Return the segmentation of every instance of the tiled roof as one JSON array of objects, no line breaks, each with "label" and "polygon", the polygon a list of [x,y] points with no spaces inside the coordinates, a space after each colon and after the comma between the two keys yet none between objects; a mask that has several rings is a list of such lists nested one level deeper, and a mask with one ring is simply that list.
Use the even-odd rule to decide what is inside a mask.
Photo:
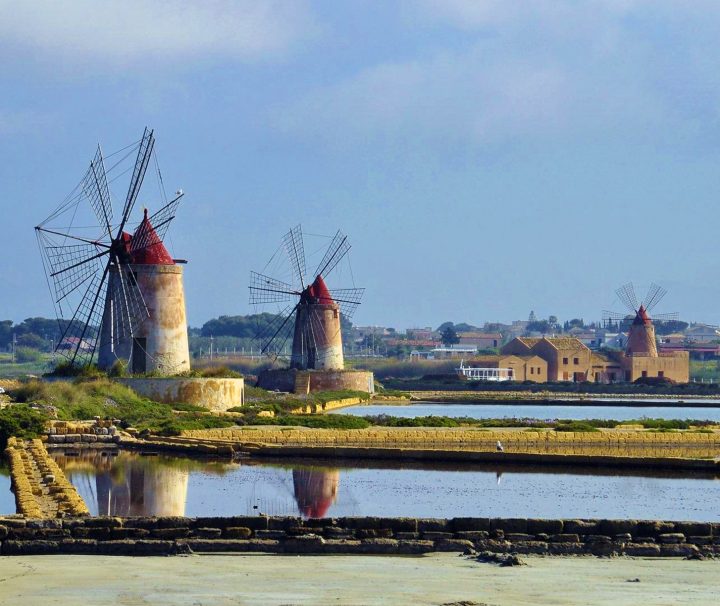
[{"label": "tiled roof", "polygon": [[587,347],[578,339],[574,337],[544,337],[545,340],[559,350],[574,350],[587,349]]},{"label": "tiled roof", "polygon": [[471,332],[459,332],[457,337],[464,338],[473,338],[496,339],[501,339],[502,335],[499,333],[493,333]]}]

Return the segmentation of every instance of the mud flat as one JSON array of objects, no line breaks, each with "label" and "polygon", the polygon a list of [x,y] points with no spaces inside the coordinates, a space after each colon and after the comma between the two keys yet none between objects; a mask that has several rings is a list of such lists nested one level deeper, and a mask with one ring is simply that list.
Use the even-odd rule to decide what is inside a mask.
[{"label": "mud flat", "polygon": [[580,604],[618,606],[715,603],[720,586],[720,562],[619,558],[557,558],[525,557],[526,566],[502,568],[492,564],[480,564],[451,553],[409,557],[365,556],[315,556],[307,558],[267,555],[220,555],[173,558],[140,558],[101,556],[47,556],[0,558],[0,576],[3,580],[0,604],[42,605],[86,603],[89,595],[96,606],[123,604],[223,605],[328,604],[350,605],[411,604],[419,605],[482,604],[490,606]]}]

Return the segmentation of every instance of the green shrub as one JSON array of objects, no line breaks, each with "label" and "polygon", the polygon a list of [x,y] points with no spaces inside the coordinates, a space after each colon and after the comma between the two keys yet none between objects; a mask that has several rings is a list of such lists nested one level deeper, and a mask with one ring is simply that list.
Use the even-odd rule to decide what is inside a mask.
[{"label": "green shrub", "polygon": [[233,425],[232,421],[209,415],[198,415],[196,416],[186,416],[163,419],[152,428],[154,432],[164,436],[174,436],[178,435],[185,430],[190,430],[220,428],[229,427]]},{"label": "green shrub", "polygon": [[32,409],[29,406],[20,404],[6,407],[0,411],[0,450],[5,448],[9,437],[14,436],[22,438],[34,438],[39,436],[43,432],[47,418],[43,413]]},{"label": "green shrub", "polygon": [[215,367],[210,367],[199,370],[201,377],[212,378],[243,378],[242,374],[225,366],[219,366]]},{"label": "green shrub", "polygon": [[126,361],[118,359],[113,364],[108,372],[108,377],[120,378],[129,376],[128,365]]},{"label": "green shrub", "polygon": [[77,378],[81,377],[90,378],[96,378],[105,377],[106,373],[102,371],[95,365],[79,366],[71,364],[69,361],[62,361],[55,366],[55,368],[47,375],[54,377],[73,377]]},{"label": "green shrub", "polygon": [[34,363],[42,361],[42,356],[41,352],[36,349],[28,347],[17,347],[15,353],[15,358],[18,363]]},{"label": "green shrub", "polygon": [[590,423],[583,421],[571,421],[567,422],[558,423],[554,428],[555,431],[562,432],[595,432],[600,431]]},{"label": "green shrub", "polygon": [[376,416],[368,416],[362,417],[372,425],[392,427],[458,427],[462,424],[459,419],[443,416],[432,416],[408,418],[404,417],[394,417],[386,415],[380,415]]},{"label": "green shrub", "polygon": [[305,426],[303,427],[326,429],[364,429],[370,427],[370,423],[366,419],[349,415],[338,415],[329,414],[325,415],[290,415],[280,416],[273,418],[265,418],[261,417],[247,422],[252,424],[261,425]]}]

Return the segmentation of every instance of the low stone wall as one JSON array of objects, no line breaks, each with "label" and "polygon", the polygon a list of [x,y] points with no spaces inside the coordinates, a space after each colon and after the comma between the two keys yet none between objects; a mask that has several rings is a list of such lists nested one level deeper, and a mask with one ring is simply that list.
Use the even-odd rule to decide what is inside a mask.
[{"label": "low stone wall", "polygon": [[150,435],[142,439],[137,439],[130,437],[124,437],[120,439],[119,446],[125,449],[139,449],[145,451],[157,451],[172,452],[192,456],[231,457],[235,451],[232,445],[226,442],[192,438],[157,436]]},{"label": "low stone wall", "polygon": [[12,489],[15,494],[17,511],[22,515],[33,518],[50,518],[68,515],[75,516],[89,515],[88,508],[73,485],[68,481],[63,472],[49,455],[40,440],[21,440],[11,436],[4,454],[10,463]]},{"label": "low stone wall", "polygon": [[322,391],[333,391],[350,390],[374,393],[374,376],[372,372],[351,370],[333,371],[329,370],[307,371],[302,371],[294,369],[272,369],[261,372],[258,381],[258,386],[271,391],[275,390],[300,394],[305,394]]},{"label": "low stone wall", "polygon": [[437,551],[460,552],[486,551],[517,554],[665,557],[696,557],[720,555],[720,523],[620,520],[559,520],[472,518],[432,519],[367,517],[304,520],[299,518],[258,516],[250,517],[196,518],[172,517],[150,518],[80,518],[56,520],[29,520],[13,516],[0,519],[0,555],[68,554],[139,555],[162,555],[195,552],[244,552],[346,554],[419,554]]},{"label": "low stone wall", "polygon": [[310,404],[291,410],[291,414],[307,414],[328,412],[332,410],[353,406],[363,403],[363,401],[359,398],[343,398],[345,399],[334,400],[323,403],[314,404]]},{"label": "low stone wall", "polygon": [[375,427],[351,430],[329,429],[311,429],[298,427],[258,426],[183,431],[183,436],[202,439],[221,440],[239,444],[247,442],[287,446],[410,448],[495,451],[497,442],[501,442],[506,452],[520,452],[540,454],[575,454],[587,456],[628,456],[696,458],[712,458],[720,455],[720,433],[667,432],[654,432],[638,430],[613,430],[594,432],[516,431],[490,430],[475,428],[407,428]]},{"label": "low stone wall", "polygon": [[216,412],[224,412],[230,408],[244,405],[244,378],[206,378],[184,377],[166,377],[164,378],[122,378],[117,380],[141,395],[152,400],[171,404],[176,403],[194,404]]},{"label": "low stone wall", "polygon": [[87,448],[113,448],[120,439],[119,431],[117,427],[119,420],[103,420],[97,418],[92,421],[64,421],[54,420],[49,422],[47,432],[47,448],[64,448],[68,447]]}]

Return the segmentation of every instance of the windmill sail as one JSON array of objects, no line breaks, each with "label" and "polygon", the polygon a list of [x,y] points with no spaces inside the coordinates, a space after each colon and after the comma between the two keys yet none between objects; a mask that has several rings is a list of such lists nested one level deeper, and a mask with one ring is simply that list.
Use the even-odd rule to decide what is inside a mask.
[{"label": "windmill sail", "polygon": [[276,357],[283,351],[288,340],[292,337],[291,367],[299,369],[317,369],[336,370],[344,368],[344,360],[341,335],[341,316],[349,320],[356,311],[364,292],[363,288],[350,288],[328,289],[325,279],[346,256],[350,248],[347,237],[339,230],[332,239],[317,267],[313,280],[307,284],[305,280],[306,263],[301,225],[297,225],[282,238],[282,246],[286,252],[289,269],[294,284],[290,284],[281,279],[251,271],[250,282],[250,303],[256,306],[272,304],[289,304],[276,317],[272,323],[256,336],[262,352]]},{"label": "windmill sail", "polygon": [[[173,263],[162,243],[167,227],[175,215],[182,193],[152,216],[158,222],[158,229],[152,229],[146,213],[140,229],[132,236],[124,231],[139,195],[154,148],[153,132],[146,128],[140,140],[134,145],[104,157],[99,145],[88,169],[75,189],[48,218],[35,228],[48,283],[62,335],[56,349],[74,365],[86,365],[92,363],[98,350],[109,346],[115,352],[115,346],[124,342],[126,350],[150,314],[137,278],[137,263],[146,263],[148,258],[147,248],[156,246],[163,254],[159,261]],[[110,184],[132,169],[122,214],[116,226],[113,212]],[[106,171],[106,159],[125,154],[112,165]],[[126,160],[132,164],[131,156],[137,152],[131,167],[122,164]]]}]

